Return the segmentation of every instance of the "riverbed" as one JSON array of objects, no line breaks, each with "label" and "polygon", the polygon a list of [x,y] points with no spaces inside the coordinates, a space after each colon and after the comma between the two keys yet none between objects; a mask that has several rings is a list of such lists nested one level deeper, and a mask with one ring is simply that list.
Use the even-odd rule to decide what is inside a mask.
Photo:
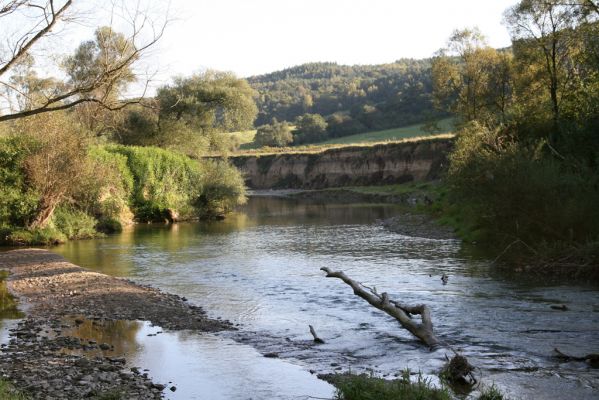
[{"label": "riverbed", "polygon": [[[96,240],[73,242],[51,249],[78,265],[111,275],[128,278],[182,296],[205,309],[210,317],[227,319],[237,326],[239,331],[210,334],[168,332],[141,322],[131,325],[129,335],[115,335],[127,341],[127,362],[146,368],[153,379],[171,383],[178,389],[165,395],[173,399],[239,399],[333,397],[334,389],[314,376],[318,373],[373,370],[377,375],[392,377],[408,367],[433,379],[444,361],[444,351],[429,352],[389,317],[367,305],[339,280],[324,278],[321,266],[344,271],[351,277],[406,303],[425,303],[430,306],[436,331],[442,340],[467,355],[486,385],[495,384],[513,397],[527,399],[598,398],[599,372],[580,362],[560,363],[551,355],[554,347],[577,356],[599,351],[599,291],[596,287],[497,273],[487,260],[471,256],[457,240],[437,240],[405,236],[388,231],[380,221],[404,212],[402,208],[391,205],[355,204],[312,204],[290,199],[255,197],[225,221],[158,225],[138,225],[119,234]],[[314,347],[307,325],[311,324],[326,343]],[[567,312],[551,308],[552,304],[567,305]],[[445,285],[440,278],[443,274],[450,276]],[[264,358],[265,353],[279,358]]]}]

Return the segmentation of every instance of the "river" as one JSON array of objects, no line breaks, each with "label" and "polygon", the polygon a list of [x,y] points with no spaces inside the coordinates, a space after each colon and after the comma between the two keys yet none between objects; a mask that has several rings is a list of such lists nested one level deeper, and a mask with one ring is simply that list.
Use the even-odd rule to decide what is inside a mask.
[{"label": "river", "polygon": [[[599,392],[599,372],[580,362],[560,363],[551,356],[554,347],[577,356],[599,351],[599,291],[597,287],[512,276],[501,276],[489,266],[489,262],[469,255],[457,240],[434,240],[404,236],[387,231],[378,221],[404,211],[393,205],[354,204],[350,205],[319,205],[284,199],[256,197],[224,221],[208,223],[184,223],[172,225],[138,225],[121,233],[96,240],[71,242],[53,249],[75,264],[116,276],[125,277],[187,297],[189,301],[205,308],[210,316],[225,318],[238,325],[239,331],[205,335],[186,332],[168,333],[142,322],[112,328],[113,342],[119,342],[131,365],[143,366],[155,380],[175,385],[178,390],[166,394],[170,399],[296,399],[333,396],[334,389],[309,372],[373,371],[378,375],[392,377],[407,368],[433,379],[444,362],[444,351],[429,352],[392,319],[352,294],[352,290],[337,279],[324,279],[323,266],[345,271],[349,276],[407,303],[427,303],[431,308],[437,336],[467,356],[485,385],[495,384],[514,398],[528,399],[596,399]],[[327,343],[313,347],[307,325],[311,324]],[[555,304],[566,304],[568,312],[551,309]],[[440,278],[444,272],[450,279],[445,286]],[[264,358],[266,353],[277,353],[280,358]]]}]

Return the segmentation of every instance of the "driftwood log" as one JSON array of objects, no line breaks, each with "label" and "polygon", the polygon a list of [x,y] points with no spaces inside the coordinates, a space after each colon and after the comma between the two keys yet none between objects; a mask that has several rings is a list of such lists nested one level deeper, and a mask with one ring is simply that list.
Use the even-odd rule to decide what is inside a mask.
[{"label": "driftwood log", "polygon": [[[333,271],[325,266],[320,269],[325,272],[327,278],[338,278],[351,287],[356,295],[366,300],[369,304],[395,318],[402,326],[425,344],[432,349],[439,347],[440,343],[433,331],[430,309],[425,304],[417,305],[407,305],[390,299],[387,293],[378,294],[375,289],[369,288],[358,282],[351,279],[342,271]],[[422,321],[419,323],[412,319],[411,315],[420,315]]]}]

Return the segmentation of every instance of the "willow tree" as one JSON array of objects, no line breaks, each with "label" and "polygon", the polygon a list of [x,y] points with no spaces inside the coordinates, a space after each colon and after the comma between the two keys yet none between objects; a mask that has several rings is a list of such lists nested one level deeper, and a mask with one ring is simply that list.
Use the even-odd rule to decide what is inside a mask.
[{"label": "willow tree", "polygon": [[175,140],[176,136],[185,133],[189,135],[190,131],[199,140],[209,140],[211,149],[219,149],[223,133],[251,129],[258,111],[254,100],[255,92],[245,79],[238,78],[231,72],[207,71],[207,72],[186,77],[175,78],[173,83],[159,89],[156,98],[159,110],[158,121],[158,136],[171,136],[170,140]]}]

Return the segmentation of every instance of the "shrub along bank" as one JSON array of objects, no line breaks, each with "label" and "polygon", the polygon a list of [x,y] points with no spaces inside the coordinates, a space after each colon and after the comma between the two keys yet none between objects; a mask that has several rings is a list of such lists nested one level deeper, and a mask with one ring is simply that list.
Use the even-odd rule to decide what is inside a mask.
[{"label": "shrub along bank", "polygon": [[7,245],[50,244],[72,239],[92,238],[103,232],[114,232],[135,221],[157,222],[221,217],[244,200],[245,189],[240,173],[226,161],[194,160],[178,152],[152,147],[135,147],[119,145],[97,145],[79,131],[60,124],[62,116],[56,115],[43,122],[47,131],[44,135],[30,134],[33,130],[16,126],[14,132],[0,137],[0,243]]}]

